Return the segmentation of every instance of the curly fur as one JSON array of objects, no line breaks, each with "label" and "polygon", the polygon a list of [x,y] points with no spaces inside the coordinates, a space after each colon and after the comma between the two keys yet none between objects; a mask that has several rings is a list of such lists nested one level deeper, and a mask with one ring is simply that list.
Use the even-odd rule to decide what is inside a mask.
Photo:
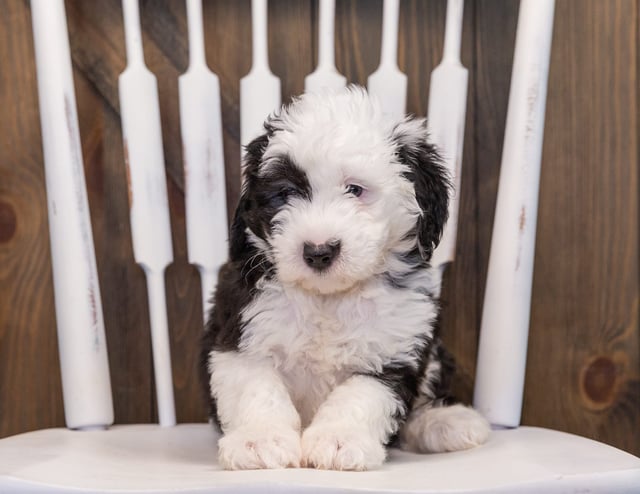
[{"label": "curly fur", "polygon": [[[473,410],[459,405],[447,406],[450,363],[435,329],[438,307],[434,294],[435,278],[428,263],[446,222],[449,184],[435,148],[428,141],[424,119],[386,120],[364,90],[353,87],[332,94],[305,94],[265,122],[265,133],[248,145],[244,162],[244,185],[231,230],[229,262],[221,270],[213,307],[206,326],[202,357],[212,417],[225,434],[219,443],[219,460],[225,468],[235,469],[309,466],[329,469],[362,470],[380,467],[386,456],[385,446],[397,438],[401,446],[414,451],[450,451],[482,444],[488,433],[487,423]],[[325,259],[321,269],[314,269],[303,252],[305,246],[337,245],[335,259]]]}]

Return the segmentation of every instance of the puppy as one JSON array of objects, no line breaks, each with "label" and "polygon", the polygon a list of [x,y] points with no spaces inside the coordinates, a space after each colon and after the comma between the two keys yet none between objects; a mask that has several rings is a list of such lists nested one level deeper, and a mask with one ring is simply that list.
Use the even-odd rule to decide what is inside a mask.
[{"label": "puppy", "polygon": [[353,87],[332,94],[305,94],[265,122],[265,133],[247,146],[244,162],[244,184],[230,234],[230,259],[221,270],[213,307],[206,326],[202,354],[212,417],[224,433],[219,442],[219,462],[226,469],[282,468],[303,466],[339,470],[365,470],[379,467],[386,457],[386,446],[395,440],[403,448],[418,452],[455,451],[475,446],[488,439],[488,423],[475,411],[461,405],[447,406],[447,386],[452,365],[434,329],[438,308],[434,295],[435,277],[428,264],[447,217],[449,182],[434,147],[428,143],[424,119],[386,120],[364,90]]}]

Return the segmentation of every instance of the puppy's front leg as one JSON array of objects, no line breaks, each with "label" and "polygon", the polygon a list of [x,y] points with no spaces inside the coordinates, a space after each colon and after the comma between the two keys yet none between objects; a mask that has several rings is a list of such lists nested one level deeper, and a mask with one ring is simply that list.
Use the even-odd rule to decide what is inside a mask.
[{"label": "puppy's front leg", "polygon": [[378,467],[382,464],[386,456],[385,445],[398,428],[398,418],[405,413],[404,405],[395,392],[388,386],[374,377],[363,375],[357,375],[350,378],[332,391],[325,402],[321,405],[309,427],[304,432],[302,438],[303,465],[323,469],[346,470],[366,470]]},{"label": "puppy's front leg", "polygon": [[210,354],[209,364],[211,373],[210,390],[212,397],[216,400],[217,412],[224,435],[218,442],[220,464],[227,469],[247,469],[299,467],[301,455],[300,432],[300,417],[291,400],[287,389],[276,371],[268,361],[257,361],[243,356],[237,352],[214,352]]}]

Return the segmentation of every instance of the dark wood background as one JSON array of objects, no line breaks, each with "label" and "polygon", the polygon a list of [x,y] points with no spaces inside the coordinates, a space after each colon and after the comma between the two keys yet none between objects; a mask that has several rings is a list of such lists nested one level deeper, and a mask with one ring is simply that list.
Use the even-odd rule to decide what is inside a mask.
[{"label": "dark wood background", "polygon": [[[639,202],[638,106],[639,0],[558,0],[550,73],[523,423],[579,433],[640,454]],[[57,349],[42,155],[30,12],[25,0],[0,0],[0,437],[29,430],[64,425]],[[116,420],[120,423],[156,421],[145,283],[142,270],[133,262],[116,81],[125,64],[122,16],[119,0],[67,0],[66,4],[87,183],[108,340]],[[462,50],[470,77],[457,260],[445,281],[445,336],[459,363],[458,393],[469,400],[473,383],[477,342],[503,138],[518,8],[516,0],[466,1]],[[186,70],[188,60],[184,1],[148,0],[141,3],[146,63],[158,77],[175,257],[166,277],[178,421],[205,421],[197,380],[198,339],[202,328],[199,281],[196,269],[187,263],[177,77]],[[250,1],[204,1],[204,10],[208,63],[221,80],[229,210],[237,201],[239,178],[239,80],[250,68]],[[268,8],[271,69],[282,79],[283,101],[302,91],[304,76],[313,70],[316,57],[317,1],[272,0]],[[443,41],[445,0],[402,0],[400,20],[399,65],[409,78],[408,111],[426,115],[430,72],[439,61]],[[382,0],[336,1],[336,65],[351,81],[363,84],[378,64]]]}]

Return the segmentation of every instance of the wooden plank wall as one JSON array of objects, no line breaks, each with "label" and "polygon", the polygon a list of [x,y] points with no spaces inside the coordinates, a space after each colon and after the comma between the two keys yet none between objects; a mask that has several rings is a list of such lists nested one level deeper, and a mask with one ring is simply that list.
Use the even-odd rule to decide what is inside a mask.
[{"label": "wooden plank wall", "polygon": [[[528,366],[523,423],[555,428],[593,437],[640,455],[640,356],[638,235],[639,229],[638,0],[558,0],[549,85]],[[0,12],[0,436],[64,424],[58,363],[43,170],[29,2],[21,0],[2,0]],[[85,167],[109,347],[116,417],[118,423],[156,421],[144,276],[132,257],[116,80],[125,65],[121,6],[117,0],[66,0]],[[503,136],[518,8],[516,0],[466,1],[462,58],[470,77],[457,261],[445,282],[443,316],[447,341],[460,362],[456,388],[461,397],[470,399]],[[175,258],[166,276],[178,421],[205,420],[196,377],[197,347],[202,324],[198,274],[186,261],[184,202],[176,78],[187,68],[185,4],[178,0],[146,0],[141,2],[145,52],[149,68],[158,76]],[[239,187],[239,79],[250,70],[250,1],[205,0],[204,7],[208,62],[221,79],[229,208],[234,207]],[[283,100],[302,91],[304,75],[312,71],[316,58],[317,2],[308,0],[271,0],[269,10],[271,67],[282,78]],[[402,0],[400,23],[399,64],[409,77],[408,111],[421,115],[426,114],[429,77],[442,52],[445,0]],[[336,16],[337,66],[352,82],[363,83],[378,64],[382,0],[337,0]]]}]

